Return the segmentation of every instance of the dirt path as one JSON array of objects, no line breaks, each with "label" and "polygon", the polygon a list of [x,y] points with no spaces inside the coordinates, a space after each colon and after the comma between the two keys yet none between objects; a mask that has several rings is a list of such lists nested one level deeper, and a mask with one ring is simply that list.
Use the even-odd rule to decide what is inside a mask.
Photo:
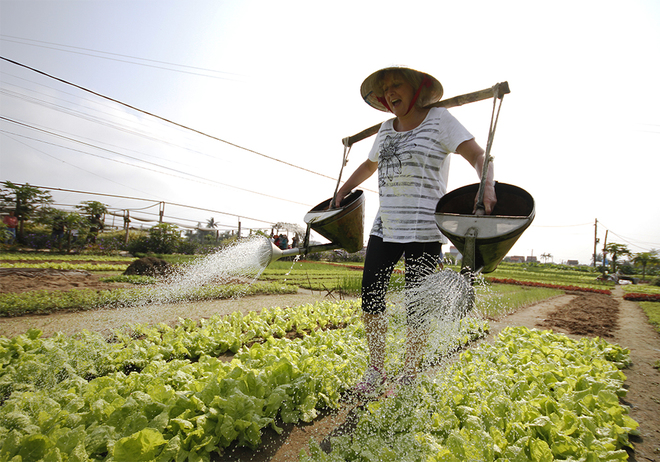
[{"label": "dirt path", "polygon": [[645,461],[660,461],[660,371],[653,367],[660,359],[660,335],[651,327],[645,314],[637,303],[622,300],[623,293],[620,287],[613,297],[620,302],[620,317],[619,328],[615,332],[615,342],[630,349],[631,353],[632,365],[624,371],[627,377],[626,383],[628,391],[625,401],[631,408],[630,416],[640,423],[641,441],[635,438],[635,458],[630,460]]}]

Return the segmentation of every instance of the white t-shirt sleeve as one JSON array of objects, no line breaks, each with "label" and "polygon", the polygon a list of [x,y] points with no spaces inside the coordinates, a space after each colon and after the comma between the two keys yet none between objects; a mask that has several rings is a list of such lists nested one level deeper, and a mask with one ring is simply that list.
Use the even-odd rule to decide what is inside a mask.
[{"label": "white t-shirt sleeve", "polygon": [[456,152],[456,148],[462,143],[475,137],[450,113],[446,109],[439,113],[440,125],[439,123],[440,139],[442,144],[446,151],[450,153]]}]

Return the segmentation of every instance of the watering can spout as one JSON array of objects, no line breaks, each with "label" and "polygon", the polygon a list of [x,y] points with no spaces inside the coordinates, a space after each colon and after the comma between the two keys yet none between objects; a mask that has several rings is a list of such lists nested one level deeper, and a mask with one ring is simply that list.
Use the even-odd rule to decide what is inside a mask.
[{"label": "watering can spout", "polygon": [[[264,268],[271,263],[284,257],[320,252],[342,248],[351,253],[357,252],[363,248],[364,196],[362,190],[356,190],[343,199],[339,208],[330,207],[332,198],[320,203],[306,214],[305,221],[308,225],[308,232],[303,247],[282,250],[273,243],[269,241],[270,247],[262,253],[260,262]],[[308,245],[310,228],[330,241],[332,243],[317,245]]]},{"label": "watering can spout", "polygon": [[299,255],[305,255],[309,253],[321,252],[341,248],[341,246],[337,244],[333,244],[317,245],[287,249],[283,250],[279,248],[273,243],[269,241],[270,247],[262,255],[261,260],[261,264],[264,268],[273,262],[285,257]]},{"label": "watering can spout", "polygon": [[298,255],[304,253],[304,248],[295,248],[283,250],[279,248],[273,243],[269,241],[270,247],[263,253],[261,261],[263,267],[268,266],[269,264],[282,258],[288,256]]}]

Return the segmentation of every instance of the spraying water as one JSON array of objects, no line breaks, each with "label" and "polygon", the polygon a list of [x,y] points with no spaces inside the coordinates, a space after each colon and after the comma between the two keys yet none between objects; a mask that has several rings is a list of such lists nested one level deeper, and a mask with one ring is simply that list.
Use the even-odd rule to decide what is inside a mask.
[{"label": "spraying water", "polygon": [[420,327],[432,322],[451,322],[462,319],[473,309],[475,298],[474,290],[468,279],[462,275],[450,269],[445,269],[426,276],[418,287],[411,288],[406,291],[406,301],[413,309],[415,316],[409,321],[413,326]]},{"label": "spraying water", "polygon": [[270,243],[263,237],[243,239],[185,267],[183,271],[176,273],[166,283],[172,288],[179,288],[197,287],[211,283],[219,283],[224,284],[234,282],[236,278],[253,281],[259,277],[265,268],[262,255],[270,249]]},{"label": "spraying water", "polygon": [[[475,310],[476,296],[472,283],[474,279],[471,275],[464,275],[450,269],[445,269],[425,276],[417,286],[392,294],[390,298],[392,304],[388,312],[390,316],[389,324],[393,334],[389,340],[388,355],[394,361],[389,370],[396,371],[403,359],[406,338],[411,335],[421,337],[423,345],[421,371],[436,366],[460,347],[462,338],[466,333],[467,326],[480,314]],[[408,315],[406,315],[401,307],[407,307]]]},{"label": "spraying water", "polygon": [[243,239],[221,249],[215,253],[183,266],[155,286],[141,290],[131,295],[131,300],[121,300],[123,304],[138,305],[143,305],[155,303],[171,303],[186,300],[194,299],[194,292],[204,287],[239,283],[245,284],[246,288],[257,280],[267,266],[267,256],[271,250],[271,245],[268,239],[258,236]]}]

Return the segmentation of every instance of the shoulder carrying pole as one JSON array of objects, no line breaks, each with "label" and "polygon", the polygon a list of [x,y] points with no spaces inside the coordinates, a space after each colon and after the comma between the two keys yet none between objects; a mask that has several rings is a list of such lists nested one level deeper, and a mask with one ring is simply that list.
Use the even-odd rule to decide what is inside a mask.
[{"label": "shoulder carrying pole", "polygon": [[[428,108],[435,107],[443,107],[448,108],[461,106],[465,104],[480,101],[491,98],[502,98],[504,94],[510,93],[508,82],[498,83],[490,88],[450,98],[427,106]],[[342,142],[345,147],[350,147],[355,143],[376,134],[382,124],[377,124],[357,134],[343,139]]]}]

